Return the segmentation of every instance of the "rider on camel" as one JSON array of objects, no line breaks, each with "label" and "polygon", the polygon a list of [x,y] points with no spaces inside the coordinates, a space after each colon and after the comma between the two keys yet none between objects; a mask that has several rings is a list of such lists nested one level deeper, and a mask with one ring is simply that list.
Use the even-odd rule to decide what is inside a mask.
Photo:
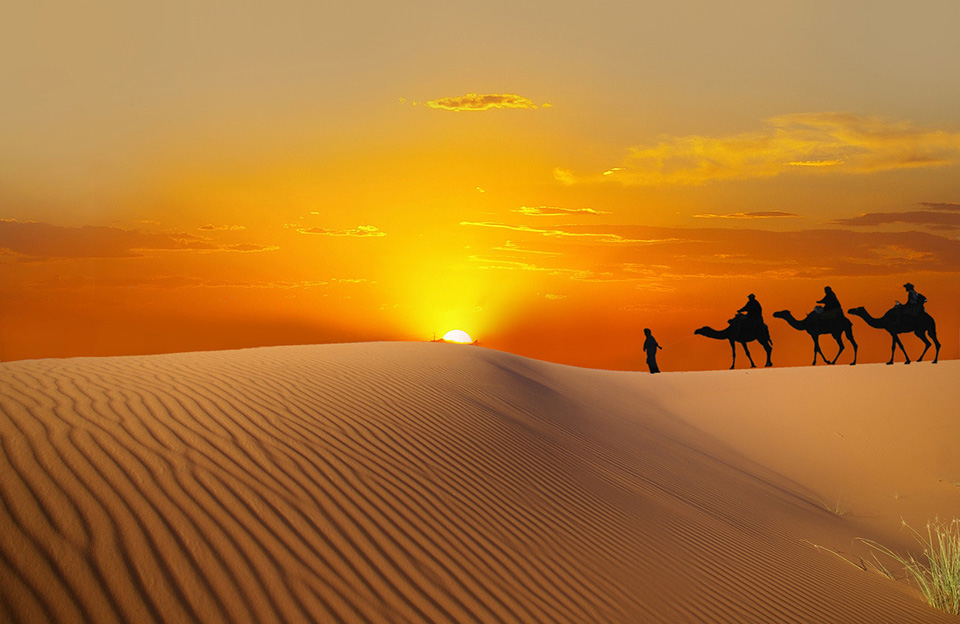
[{"label": "rider on camel", "polygon": [[907,299],[906,303],[901,305],[897,301],[897,307],[901,314],[906,314],[916,316],[924,312],[924,304],[927,300],[925,296],[915,290],[913,283],[907,282],[903,286],[907,293]]},{"label": "rider on camel", "polygon": [[824,288],[825,296],[816,302],[823,306],[817,306],[814,311],[819,315],[818,319],[824,321],[836,318],[842,314],[842,307],[837,297],[829,285]]},{"label": "rider on camel", "polygon": [[737,314],[731,322],[737,321],[743,322],[745,328],[758,329],[764,325],[762,314],[762,307],[753,293],[748,295],[748,302],[741,308],[737,312]]}]

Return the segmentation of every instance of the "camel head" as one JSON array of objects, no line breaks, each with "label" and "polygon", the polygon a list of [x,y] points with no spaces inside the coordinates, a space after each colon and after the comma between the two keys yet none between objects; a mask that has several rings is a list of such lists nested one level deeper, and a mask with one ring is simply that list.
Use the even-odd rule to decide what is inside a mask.
[{"label": "camel head", "polygon": [[866,313],[865,307],[861,306],[859,307],[850,308],[847,312],[849,314],[863,317]]},{"label": "camel head", "polygon": [[706,331],[710,328],[708,326],[704,326],[695,330],[694,333],[696,335],[705,335]]},{"label": "camel head", "polygon": [[781,310],[773,313],[772,316],[775,318],[779,318],[783,319],[793,316],[789,310]]}]

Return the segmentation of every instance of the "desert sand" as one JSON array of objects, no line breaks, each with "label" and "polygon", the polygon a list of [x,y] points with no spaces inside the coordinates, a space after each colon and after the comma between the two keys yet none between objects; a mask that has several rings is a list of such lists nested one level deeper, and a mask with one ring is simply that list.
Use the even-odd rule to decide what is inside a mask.
[{"label": "desert sand", "polygon": [[425,343],[368,343],[132,357],[23,361],[0,364],[0,622],[663,622],[764,622],[897,623],[958,621],[927,606],[910,586],[853,565],[870,551],[854,538],[867,537],[901,550],[915,545],[900,518],[920,527],[930,518],[960,516],[960,416],[960,361],[662,374],[589,370],[551,364],[476,347]]}]

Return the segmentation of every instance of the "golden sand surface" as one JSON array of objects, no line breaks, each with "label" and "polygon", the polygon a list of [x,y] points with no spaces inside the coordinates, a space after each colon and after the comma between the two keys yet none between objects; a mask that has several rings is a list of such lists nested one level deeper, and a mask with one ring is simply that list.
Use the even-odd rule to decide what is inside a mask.
[{"label": "golden sand surface", "polygon": [[652,374],[568,368],[477,347],[426,343],[366,343],[130,357],[22,361],[0,364],[0,622],[574,622],[779,622],[956,622],[927,606],[910,586],[851,565],[869,552],[854,539],[863,536],[903,550],[913,544],[900,519],[921,527],[928,518],[960,516],[960,362]]}]

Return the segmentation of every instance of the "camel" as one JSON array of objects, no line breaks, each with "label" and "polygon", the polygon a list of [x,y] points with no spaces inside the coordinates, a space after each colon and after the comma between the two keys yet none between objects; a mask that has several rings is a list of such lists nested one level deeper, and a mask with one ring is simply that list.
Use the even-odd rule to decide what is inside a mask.
[{"label": "camel", "polygon": [[736,358],[735,342],[741,344],[752,368],[756,367],[748,349],[747,343],[756,339],[766,351],[766,367],[772,367],[772,342],[767,325],[762,323],[759,328],[750,328],[738,318],[734,318],[725,330],[718,330],[705,326],[695,330],[694,334],[721,340],[728,340],[731,347],[733,359],[730,369],[734,369]]},{"label": "camel", "polygon": [[[842,314],[838,308],[839,316],[824,320],[819,313],[811,312],[802,320],[795,319],[789,310],[782,310],[773,313],[772,317],[785,319],[792,328],[801,331],[805,331],[812,337],[814,344],[814,352],[813,365],[817,364],[817,355],[821,357],[826,364],[834,365],[845,348],[843,337],[844,333],[853,346],[854,356],[851,365],[855,365],[857,360],[858,346],[853,336],[851,321]],[[832,361],[828,360],[823,353],[819,344],[819,337],[824,334],[830,334],[838,344],[838,352]]]},{"label": "camel", "polygon": [[918,314],[912,314],[892,308],[879,318],[874,318],[862,307],[848,309],[849,314],[861,317],[870,326],[887,331],[891,336],[892,340],[891,349],[891,357],[887,364],[893,364],[896,347],[899,346],[905,357],[905,364],[910,364],[911,362],[898,335],[902,333],[913,333],[924,342],[925,348],[916,362],[920,362],[930,347],[931,343],[927,338],[928,334],[935,345],[935,355],[932,363],[937,364],[941,345],[937,339],[935,321],[926,311],[921,309]]}]

